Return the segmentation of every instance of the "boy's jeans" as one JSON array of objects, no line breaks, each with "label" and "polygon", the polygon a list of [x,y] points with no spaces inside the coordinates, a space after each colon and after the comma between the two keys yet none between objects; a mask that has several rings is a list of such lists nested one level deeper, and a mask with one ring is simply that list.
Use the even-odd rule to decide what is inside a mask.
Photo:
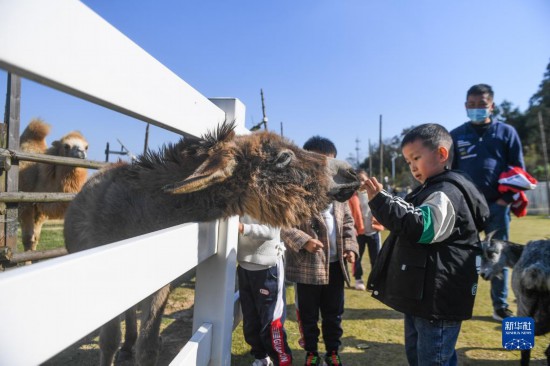
[{"label": "boy's jeans", "polygon": [[[510,220],[510,206],[501,206],[495,202],[489,203],[490,217],[485,232],[487,234],[494,232],[493,239],[508,240]],[[508,268],[504,268],[502,272],[502,277],[498,278],[494,276],[491,280],[491,296],[494,310],[508,307],[507,297],[508,295],[508,286],[507,282],[508,278]]]},{"label": "boy's jeans", "polygon": [[405,346],[406,354],[409,365],[414,366],[431,366],[436,365],[447,366],[457,366],[457,356],[455,348],[461,326],[461,321],[435,320],[429,320],[405,314]]}]

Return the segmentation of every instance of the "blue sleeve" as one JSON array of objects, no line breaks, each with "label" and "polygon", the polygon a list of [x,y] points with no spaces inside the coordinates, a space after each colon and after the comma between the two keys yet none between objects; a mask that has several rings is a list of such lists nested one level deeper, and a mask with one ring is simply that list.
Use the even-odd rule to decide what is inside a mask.
[{"label": "blue sleeve", "polygon": [[521,141],[515,129],[512,126],[510,129],[510,138],[509,145],[508,154],[507,158],[509,166],[516,166],[520,167],[525,170],[525,165],[524,161]]}]

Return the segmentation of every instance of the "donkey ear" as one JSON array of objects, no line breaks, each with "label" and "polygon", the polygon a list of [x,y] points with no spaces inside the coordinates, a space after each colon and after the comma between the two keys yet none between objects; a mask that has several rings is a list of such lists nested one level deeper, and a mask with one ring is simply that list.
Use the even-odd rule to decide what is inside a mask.
[{"label": "donkey ear", "polygon": [[206,188],[216,183],[222,182],[232,176],[236,163],[233,157],[228,155],[215,154],[215,155],[209,157],[188,177],[182,181],[164,186],[163,191],[167,193],[176,194],[183,194],[198,191]]}]

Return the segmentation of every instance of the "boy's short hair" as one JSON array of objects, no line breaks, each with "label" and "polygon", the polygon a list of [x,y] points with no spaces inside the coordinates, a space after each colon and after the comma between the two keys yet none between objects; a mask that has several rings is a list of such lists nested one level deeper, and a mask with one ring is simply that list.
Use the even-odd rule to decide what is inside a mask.
[{"label": "boy's short hair", "polygon": [[401,149],[407,144],[412,143],[417,140],[420,140],[424,146],[432,150],[434,150],[441,146],[446,147],[451,154],[453,143],[452,138],[449,132],[441,125],[433,123],[426,123],[418,126],[406,133],[401,143]]},{"label": "boy's short hair", "polygon": [[303,148],[305,150],[317,152],[324,155],[333,155],[335,158],[337,154],[337,149],[332,141],[326,138],[317,135],[310,138],[304,143]]},{"label": "boy's short hair", "polygon": [[493,90],[491,86],[487,84],[477,84],[473,86],[467,91],[467,96],[466,100],[470,95],[479,95],[488,94],[493,101],[494,97],[494,93]]}]

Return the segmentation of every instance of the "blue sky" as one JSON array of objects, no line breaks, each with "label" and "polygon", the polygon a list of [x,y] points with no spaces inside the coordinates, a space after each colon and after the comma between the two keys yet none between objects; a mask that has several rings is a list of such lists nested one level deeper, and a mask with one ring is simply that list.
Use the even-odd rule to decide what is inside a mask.
[{"label": "blue sky", "polygon": [[[360,140],[360,159],[366,158],[369,139],[377,144],[379,115],[383,115],[383,138],[399,135],[404,128],[426,122],[437,122],[451,129],[466,120],[464,108],[465,92],[471,85],[483,82],[493,86],[497,104],[507,99],[524,111],[530,97],[537,91],[550,57],[550,4],[547,0],[377,1],[353,0],[209,1],[205,0],[135,1],[84,0],[84,3],[207,97],[237,97],[247,106],[246,125],[250,127],[262,119],[260,88],[264,90],[269,128],[278,132],[282,121],[285,135],[301,146],[310,136],[317,134],[331,138],[337,146],[340,158],[356,157],[356,138]],[[48,143],[74,129],[81,130],[90,142],[90,159],[103,160],[106,141],[110,141],[112,149],[118,149],[117,137],[134,153],[142,153],[145,124],[24,79],[21,106],[22,130],[33,117],[40,116],[54,126]],[[152,127],[149,143],[152,148],[177,139],[176,135]],[[0,71],[0,95],[5,95],[5,72]]]}]

